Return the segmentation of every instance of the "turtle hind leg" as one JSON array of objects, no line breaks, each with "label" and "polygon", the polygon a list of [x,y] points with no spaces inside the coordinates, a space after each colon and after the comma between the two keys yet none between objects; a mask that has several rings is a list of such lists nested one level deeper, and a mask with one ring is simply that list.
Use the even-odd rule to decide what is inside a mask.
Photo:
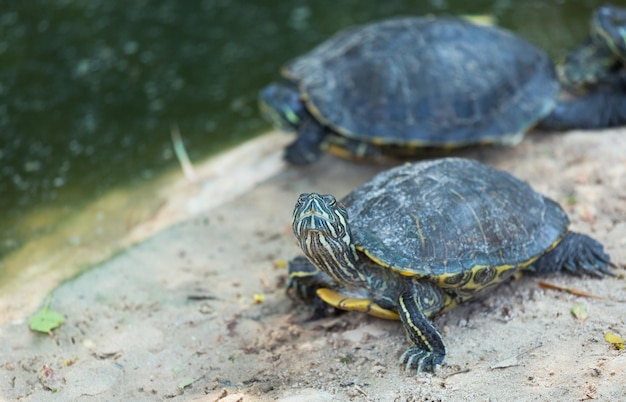
[{"label": "turtle hind leg", "polygon": [[586,235],[573,232],[569,232],[556,247],[541,257],[527,269],[530,271],[543,274],[553,273],[563,271],[577,275],[582,274],[586,274],[598,277],[605,275],[615,276],[607,267],[613,266],[610,260],[610,256],[604,252],[603,245],[594,239]]},{"label": "turtle hind leg", "polygon": [[[408,335],[414,345],[409,347],[400,357],[400,362],[406,365],[407,370],[414,368],[418,371],[434,371],[436,366],[442,363],[446,353],[445,346],[441,334],[427,316],[442,309],[442,302],[443,298],[442,291],[431,285],[426,290],[427,294],[421,293],[422,288],[405,292],[399,298],[398,312]],[[430,297],[433,290],[436,294],[434,299]]]},{"label": "turtle hind leg", "polygon": [[320,158],[325,139],[329,132],[317,121],[311,116],[303,120],[298,129],[298,138],[286,148],[284,158],[290,163],[296,165],[307,165],[316,161]]}]

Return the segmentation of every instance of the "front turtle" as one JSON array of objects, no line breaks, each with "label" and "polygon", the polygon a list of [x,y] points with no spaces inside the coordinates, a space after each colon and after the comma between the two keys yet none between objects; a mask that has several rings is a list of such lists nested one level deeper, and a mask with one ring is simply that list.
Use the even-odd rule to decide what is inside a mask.
[{"label": "front turtle", "polygon": [[545,274],[564,270],[574,274],[584,273],[596,276],[609,274],[610,259],[599,242],[585,235],[568,231],[569,218],[558,204],[532,190],[530,186],[509,174],[470,160],[458,158],[448,158],[397,167],[379,174],[338,202],[332,195],[302,194],[297,201],[293,215],[293,231],[307,259],[297,258],[290,265],[289,289],[293,295],[310,300],[315,294],[330,305],[347,310],[363,311],[382,318],[400,319],[413,344],[400,358],[407,368],[430,371],[443,361],[446,352],[442,336],[430,319],[460,303],[473,299],[522,270]]},{"label": "front turtle", "polygon": [[322,150],[327,148],[340,156],[374,159],[387,155],[409,156],[423,147],[449,148],[477,144],[514,145],[521,141],[526,131],[549,115],[545,128],[600,127],[625,123],[626,119],[615,122],[611,111],[599,113],[600,107],[605,108],[602,97],[576,100],[585,107],[584,113],[570,111],[567,102],[559,100],[560,88],[554,65],[546,53],[521,38],[501,29],[477,25],[463,19],[404,17],[353,27],[340,32],[308,53],[287,64],[282,71],[286,81],[268,86],[260,94],[260,108],[277,126],[297,130],[297,140],[287,148],[285,158],[293,164],[308,164],[318,159]]}]

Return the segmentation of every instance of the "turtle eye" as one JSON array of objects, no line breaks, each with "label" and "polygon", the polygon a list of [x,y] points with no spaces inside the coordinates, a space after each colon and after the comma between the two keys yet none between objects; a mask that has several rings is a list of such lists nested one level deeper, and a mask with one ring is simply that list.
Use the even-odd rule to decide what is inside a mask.
[{"label": "turtle eye", "polygon": [[298,198],[296,202],[296,208],[300,207],[305,201],[309,196],[309,194],[307,193],[302,193]]},{"label": "turtle eye", "polygon": [[336,206],[337,203],[335,197],[331,195],[324,195],[323,198],[325,202],[329,207],[333,207]]}]

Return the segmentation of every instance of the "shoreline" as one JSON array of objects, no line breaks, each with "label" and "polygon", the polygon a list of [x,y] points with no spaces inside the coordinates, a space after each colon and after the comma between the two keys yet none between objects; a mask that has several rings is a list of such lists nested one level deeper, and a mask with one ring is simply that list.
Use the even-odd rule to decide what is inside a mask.
[{"label": "shoreline", "polygon": [[198,179],[193,183],[187,180],[181,168],[172,169],[139,186],[115,188],[74,213],[52,232],[32,240],[19,249],[6,256],[3,261],[5,273],[0,290],[0,324],[22,319],[33,312],[49,292],[63,282],[92,268],[166,228],[205,212],[235,198],[284,169],[284,163],[281,158],[283,147],[294,138],[282,132],[270,131],[193,165]]}]

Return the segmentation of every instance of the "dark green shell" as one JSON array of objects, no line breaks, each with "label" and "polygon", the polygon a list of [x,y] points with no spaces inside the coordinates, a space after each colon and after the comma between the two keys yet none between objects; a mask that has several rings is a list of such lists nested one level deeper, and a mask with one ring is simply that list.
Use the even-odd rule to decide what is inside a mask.
[{"label": "dark green shell", "polygon": [[568,217],[558,204],[536,192],[527,184],[507,173],[470,160],[458,158],[446,158],[398,167],[381,173],[351,193],[342,200],[348,211],[348,217],[356,247],[382,266],[390,267],[404,275],[426,276],[454,282],[454,275],[464,273],[476,275],[481,268],[490,268],[490,272],[509,271],[526,266],[559,242],[567,231]]},{"label": "dark green shell", "polygon": [[285,76],[297,81],[308,108],[317,119],[337,132],[350,137],[379,144],[454,146],[477,143],[495,143],[514,144],[520,141],[525,131],[553,110],[560,89],[553,64],[546,53],[524,40],[501,29],[476,25],[462,19],[448,18],[406,18],[387,20],[342,31],[307,54],[292,61],[284,70]]}]

